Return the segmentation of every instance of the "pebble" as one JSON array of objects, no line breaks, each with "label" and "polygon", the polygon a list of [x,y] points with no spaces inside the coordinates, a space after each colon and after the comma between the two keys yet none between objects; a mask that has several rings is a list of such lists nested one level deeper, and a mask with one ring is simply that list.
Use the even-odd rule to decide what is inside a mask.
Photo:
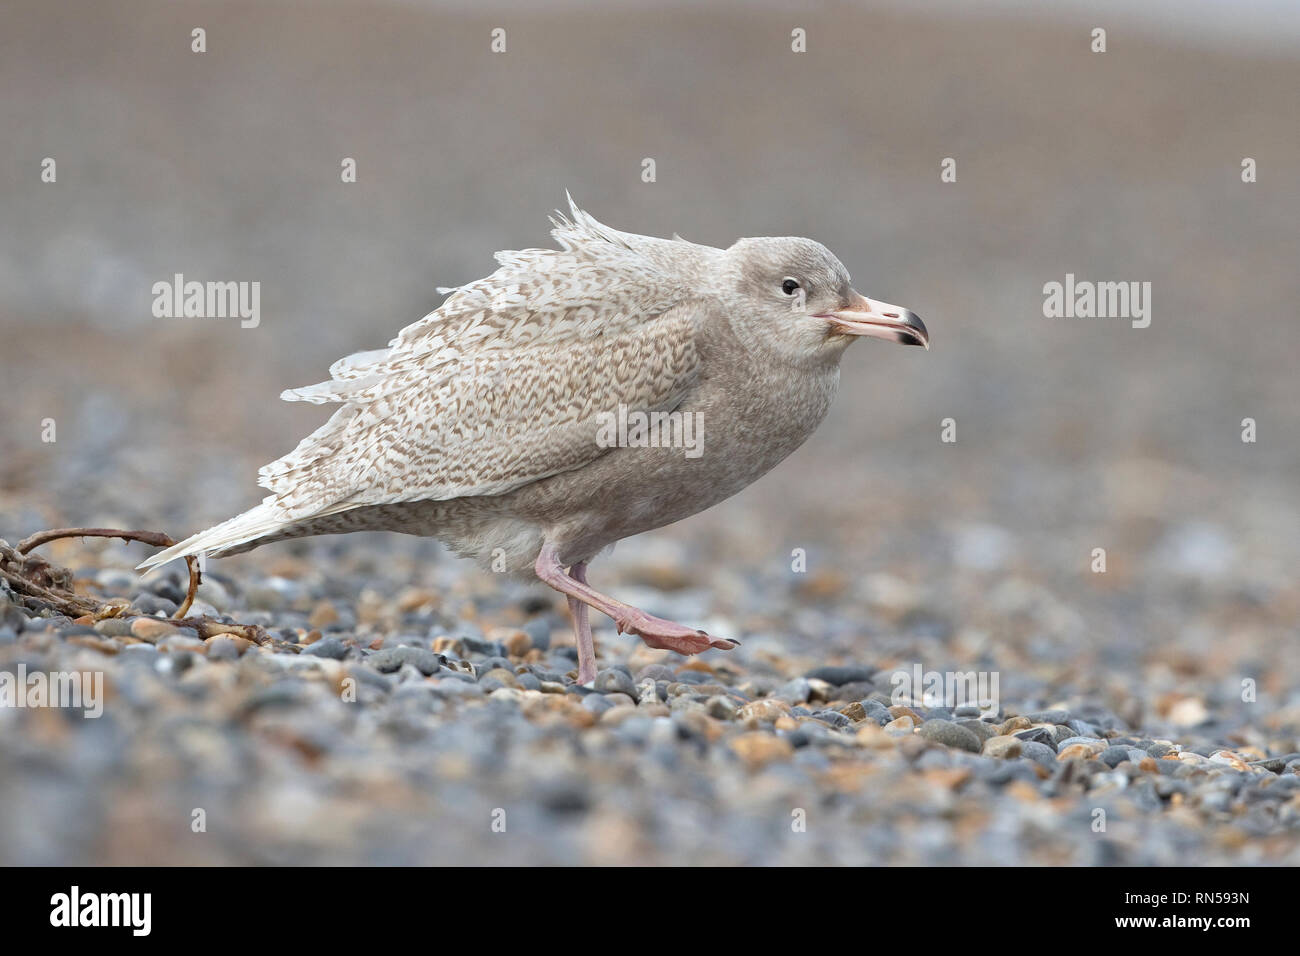
[{"label": "pebble", "polygon": [[602,693],[621,693],[634,700],[638,696],[635,684],[630,674],[619,668],[608,668],[598,671],[593,686],[596,691]]},{"label": "pebble", "polygon": [[304,648],[302,654],[306,656],[325,658],[335,660],[341,660],[347,656],[348,648],[339,637],[329,636],[315,642]]},{"label": "pebble", "polygon": [[949,720],[938,718],[925,720],[919,730],[920,735],[949,747],[976,753],[980,753],[982,741],[974,732]]},{"label": "pebble", "polygon": [[733,738],[730,742],[731,748],[750,769],[757,769],[775,761],[789,760],[792,756],[795,749],[789,740],[769,733],[751,732]]},{"label": "pebble", "polygon": [[1005,734],[992,737],[984,741],[981,752],[986,756],[1004,759],[1018,758],[1022,755],[1025,742],[1014,736]]},{"label": "pebble", "polygon": [[899,736],[910,735],[914,732],[916,725],[916,721],[911,715],[902,715],[892,720],[884,725],[885,732],[894,736]]},{"label": "pebble", "polygon": [[390,673],[398,670],[405,664],[413,665],[422,675],[429,676],[439,673],[443,659],[438,655],[426,649],[405,645],[392,648],[385,648],[371,653],[366,659],[366,663],[382,673]]},{"label": "pebble", "polygon": [[870,683],[876,671],[874,668],[848,665],[838,666],[827,665],[815,668],[807,672],[804,677],[810,680],[819,680],[836,687],[857,682]]},{"label": "pebble", "polygon": [[229,635],[219,635],[207,640],[207,656],[209,660],[234,660],[241,656],[252,643],[240,637]]},{"label": "pebble", "polygon": [[1099,759],[1108,766],[1113,768],[1131,759],[1130,752],[1130,748],[1120,745],[1114,745],[1107,747],[1099,753]]},{"label": "pebble", "polygon": [[982,746],[983,743],[997,734],[996,729],[990,723],[978,719],[966,718],[956,720],[957,725],[964,728],[974,734]]},{"label": "pebble", "polygon": [[737,719],[743,722],[755,721],[762,722],[771,722],[789,713],[790,708],[788,704],[776,699],[767,698],[750,702],[739,708]]},{"label": "pebble", "polygon": [[1050,769],[1054,769],[1057,762],[1057,755],[1055,750],[1051,747],[1035,741],[1022,741],[1021,757],[1030,759],[1041,765]]},{"label": "pebble", "polygon": [[810,698],[812,693],[812,686],[809,680],[801,677],[792,679],[781,687],[774,696],[789,703],[794,704],[807,702]]},{"label": "pebble", "polygon": [[180,629],[175,626],[164,621],[146,617],[137,617],[130,622],[130,635],[139,639],[155,644],[167,637],[180,633]]},{"label": "pebble", "polygon": [[149,615],[162,615],[168,617],[174,616],[179,607],[179,602],[152,594],[146,593],[134,597],[131,602],[132,609],[140,614]]}]

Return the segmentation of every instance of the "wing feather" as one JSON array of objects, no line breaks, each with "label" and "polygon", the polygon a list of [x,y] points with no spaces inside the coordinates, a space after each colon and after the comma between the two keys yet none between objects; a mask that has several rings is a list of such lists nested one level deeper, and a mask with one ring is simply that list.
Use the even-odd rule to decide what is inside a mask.
[{"label": "wing feather", "polygon": [[661,411],[676,407],[699,375],[695,336],[704,309],[664,261],[669,241],[616,232],[570,204],[573,220],[559,220],[553,233],[561,248],[498,252],[499,269],[484,279],[453,289],[441,308],[400,331],[386,349],[357,353],[333,363],[330,381],[284,392],[286,400],[343,403],[335,415],[288,454],[260,470],[260,482],[285,512],[296,516],[373,504],[497,494],[583,465],[608,450],[597,445],[599,414],[619,409]]}]

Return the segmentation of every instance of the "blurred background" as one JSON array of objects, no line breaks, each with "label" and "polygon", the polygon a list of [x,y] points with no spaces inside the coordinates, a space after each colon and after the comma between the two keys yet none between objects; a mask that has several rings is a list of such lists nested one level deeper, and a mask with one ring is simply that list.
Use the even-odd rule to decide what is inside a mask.
[{"label": "blurred background", "polygon": [[[1134,719],[1168,718],[1170,694],[1237,708],[1242,676],[1261,682],[1252,721],[1299,713],[1300,420],[1297,416],[1300,24],[1294,3],[1117,3],[733,3],[179,2],[85,3],[9,0],[0,18],[0,538],[74,524],[158,528],[180,538],[257,502],[256,471],[325,419],[328,410],[278,402],[282,388],[317,382],[340,355],[381,345],[442,301],[435,288],[485,276],[494,250],[549,245],[547,216],[569,189],[580,204],[612,227],[726,246],[743,235],[805,235],[825,242],[847,265],[859,291],[918,311],[932,331],[931,352],[868,342],[849,350],[838,400],[822,429],[793,457],[742,495],[695,519],[620,546],[609,567],[682,544],[697,559],[700,582],[729,614],[727,577],[749,568],[783,583],[795,632],[844,629],[845,608],[901,585],[924,593],[924,613],[903,627],[873,626],[858,636],[877,655],[1047,668],[1045,679],[1100,690],[1121,681]],[[1043,317],[1043,286],[1070,273],[1083,280],[1151,282],[1152,323]],[[151,287],[173,277],[261,282],[261,321],[153,317]],[[318,554],[311,543],[277,545],[220,565],[241,577],[284,554]],[[790,581],[790,551],[807,549],[814,581]],[[130,567],[145,552],[106,544],[104,560]],[[374,546],[409,555],[419,544],[391,535]],[[1091,52],[1093,27],[1107,29],[1107,52]],[[808,53],[791,52],[793,28],[806,29]],[[206,29],[206,53],[191,53],[192,28]],[[57,183],[41,182],[43,158],[57,160]],[[340,182],[343,158],[356,159],[356,183]],[[1243,158],[1257,161],[1258,182],[1242,183]],[[1089,571],[1097,547],[1107,550],[1107,573]],[[1242,442],[1242,419],[1256,420],[1258,441]],[[505,28],[506,53],[490,52],[495,27]],[[956,182],[940,181],[944,158],[956,159]],[[642,182],[642,159],[655,159],[656,182]],[[57,422],[57,442],[42,442],[43,420]],[[956,442],[940,441],[945,418],[955,419]]]}]

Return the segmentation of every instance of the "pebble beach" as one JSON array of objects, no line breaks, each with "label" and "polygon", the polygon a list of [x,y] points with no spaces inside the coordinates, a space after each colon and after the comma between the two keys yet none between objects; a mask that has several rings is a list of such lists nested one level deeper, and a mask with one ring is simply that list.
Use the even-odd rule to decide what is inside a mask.
[{"label": "pebble beach", "polygon": [[[730,599],[748,606],[747,616],[712,615],[714,633],[744,634],[741,648],[687,660],[597,626],[601,669],[592,687],[574,685],[575,651],[567,618],[550,594],[446,558],[428,563],[429,549],[360,548],[338,546],[329,563],[282,556],[256,577],[209,570],[193,612],[266,628],[262,645],[228,634],[203,640],[165,619],[184,595],[184,575],[167,569],[142,587],[127,569],[82,565],[86,590],[129,599],[138,615],[95,622],[33,616],[8,596],[0,600],[0,657],[7,671],[102,673],[103,714],[89,719],[76,710],[0,709],[0,769],[5,863],[48,864],[73,859],[110,864],[964,864],[1175,865],[1187,862],[1293,864],[1300,860],[1300,709],[1279,707],[1261,721],[1250,704],[1171,691],[1151,701],[1136,688],[1161,681],[1162,662],[1116,677],[1099,693],[1061,675],[1082,672],[1081,656],[999,669],[997,707],[947,706],[900,688],[913,666],[900,651],[908,641],[929,670],[958,665],[934,645],[944,621],[899,581],[872,579],[867,594],[848,597],[843,582],[818,575],[796,585],[814,616],[841,621],[831,639],[774,628],[787,587],[737,576]],[[620,590],[685,619],[708,611],[708,596],[684,585],[672,568],[686,555],[660,547],[657,560],[620,566]],[[863,626],[903,634],[892,652],[862,653]],[[1040,595],[1021,612],[1046,625],[1053,608]],[[72,558],[80,545],[48,546]]]},{"label": "pebble beach", "polygon": [[[208,565],[191,615],[258,630],[205,637],[171,618],[186,593],[183,564],[141,577],[144,544],[68,537],[36,551],[113,614],[63,616],[0,581],[0,865],[859,865],[1279,866],[1300,864],[1300,407],[1294,98],[1300,55],[1108,21],[1110,52],[1090,51],[1090,20],[827,7],[800,14],[810,53],[792,53],[790,12],[753,4],[538,10],[517,3],[484,13],[456,3],[287,4],[93,5],[70,31],[53,4],[18,0],[0,73],[7,224],[0,237],[0,537],[10,545],[50,527],[146,528],[180,539],[257,504],[256,472],[324,422],[323,408],[279,403],[280,391],[318,381],[342,354],[379,347],[442,300],[436,290],[485,276],[495,250],[547,245],[546,216],[566,191],[611,227],[725,246],[741,235],[809,235],[836,251],[862,293],[915,309],[933,335],[929,352],[872,341],[849,350],[835,404],[817,434],[766,477],[706,513],[621,543],[591,564],[591,583],[619,599],[741,645],[688,658],[650,649],[593,613],[599,676],[580,687],[566,602],[544,586],[461,562],[434,541],[371,533],[279,543]],[[259,321],[155,316],[149,289],[174,278],[261,283]],[[1074,280],[1150,283],[1149,322],[1046,315],[1044,286]],[[78,674],[99,690],[94,707],[25,706],[39,681]],[[986,700],[927,696],[929,678],[984,689]],[[191,17],[202,17],[209,51],[190,52]],[[58,181],[39,182],[41,156],[58,159]],[[1243,156],[1258,160],[1258,181],[1241,181]],[[490,53],[492,30],[504,26],[508,51]]]}]

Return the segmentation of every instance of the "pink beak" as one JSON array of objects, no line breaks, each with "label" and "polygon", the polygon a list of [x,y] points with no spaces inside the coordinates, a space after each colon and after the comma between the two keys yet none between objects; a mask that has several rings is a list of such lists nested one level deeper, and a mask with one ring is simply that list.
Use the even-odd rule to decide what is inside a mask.
[{"label": "pink beak", "polygon": [[870,299],[852,291],[853,301],[848,308],[818,315],[843,333],[880,338],[902,344],[919,345],[929,349],[929,337],[927,329],[918,315],[904,308]]}]

